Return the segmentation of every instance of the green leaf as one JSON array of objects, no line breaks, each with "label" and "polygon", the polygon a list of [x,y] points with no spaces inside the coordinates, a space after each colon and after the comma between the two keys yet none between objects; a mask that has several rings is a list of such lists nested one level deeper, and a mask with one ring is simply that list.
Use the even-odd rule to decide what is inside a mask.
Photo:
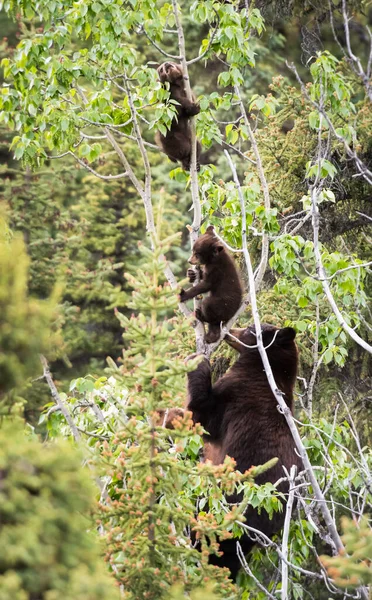
[{"label": "green leaf", "polygon": [[307,297],[303,296],[301,296],[297,301],[298,305],[300,308],[304,308],[304,307],[308,306],[309,301]]}]

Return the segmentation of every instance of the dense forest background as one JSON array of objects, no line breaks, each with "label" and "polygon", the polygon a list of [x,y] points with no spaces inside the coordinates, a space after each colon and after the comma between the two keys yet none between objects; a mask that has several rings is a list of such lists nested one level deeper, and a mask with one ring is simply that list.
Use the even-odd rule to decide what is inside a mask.
[{"label": "dense forest background", "polygon": [[[372,82],[372,9],[369,1],[274,0],[263,2],[158,2],[139,0],[6,0],[0,3],[2,90],[0,98],[0,414],[0,538],[5,555],[0,560],[0,600],[41,600],[112,598],[202,598],[366,598],[371,583],[371,386],[372,316],[369,302],[371,289]],[[191,243],[210,223],[233,250],[248,294],[236,324],[252,323],[256,294],[260,321],[296,328],[300,360],[295,419],[321,491],[320,500],[307,473],[292,482],[297,501],[287,539],[259,540],[234,587],[224,572],[207,564],[215,537],[228,530],[239,538],[245,501],[269,511],[279,508],[275,488],[254,484],[254,472],[244,476],[234,473],[228,460],[223,468],[200,463],[201,429],[184,417],[173,434],[163,428],[157,411],[185,405],[185,374],[196,365],[184,359],[197,350],[210,356],[215,379],[235,360],[235,352],[223,342],[207,349],[189,307],[178,305],[178,293],[184,283]],[[182,63],[202,110],[195,120],[196,135],[202,144],[201,170],[187,173],[170,162],[154,143],[155,132],[170,125],[175,109],[157,78],[156,67],[167,59]],[[243,503],[231,510],[223,494],[233,484],[246,491]],[[346,559],[320,504],[328,505],[336,533],[345,532]],[[204,551],[200,554],[190,542],[190,524],[198,529]],[[249,276],[247,252],[254,269],[254,281]]]}]

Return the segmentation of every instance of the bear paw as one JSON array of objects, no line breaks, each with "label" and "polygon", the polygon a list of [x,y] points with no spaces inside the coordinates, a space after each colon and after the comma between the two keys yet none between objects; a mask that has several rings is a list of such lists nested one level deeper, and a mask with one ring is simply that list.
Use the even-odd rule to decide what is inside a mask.
[{"label": "bear paw", "polygon": [[196,272],[193,268],[189,268],[187,271],[187,277],[188,277],[190,282],[193,283],[196,279]]},{"label": "bear paw", "polygon": [[181,289],[179,296],[179,300],[181,303],[186,301],[185,295],[186,297],[186,291],[183,289]]},{"label": "bear paw", "polygon": [[204,321],[201,309],[199,308],[198,307],[195,311],[195,315],[196,319],[202,322],[204,322]]}]

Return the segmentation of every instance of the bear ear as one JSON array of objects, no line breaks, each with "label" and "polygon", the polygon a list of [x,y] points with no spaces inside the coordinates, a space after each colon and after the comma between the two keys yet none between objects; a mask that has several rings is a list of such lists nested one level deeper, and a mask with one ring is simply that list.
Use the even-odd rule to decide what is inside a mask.
[{"label": "bear ear", "polygon": [[214,235],[214,227],[215,226],[211,225],[207,227],[206,232],[207,233],[211,235]]},{"label": "bear ear", "polygon": [[281,329],[280,329],[277,334],[276,339],[277,343],[282,344],[286,344],[294,340],[296,336],[296,330],[291,327],[286,327]]},{"label": "bear ear", "polygon": [[216,256],[217,255],[221,252],[222,252],[224,248],[223,245],[219,244],[214,247],[213,252]]}]

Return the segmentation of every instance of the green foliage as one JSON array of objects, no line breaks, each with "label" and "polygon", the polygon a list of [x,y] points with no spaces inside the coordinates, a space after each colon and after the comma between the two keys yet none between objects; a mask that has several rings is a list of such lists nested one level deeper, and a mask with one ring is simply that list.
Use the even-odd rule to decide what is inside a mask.
[{"label": "green foliage", "polygon": [[0,430],[0,541],[2,549],[0,560],[0,600],[42,598],[49,600],[112,600],[120,596],[106,571],[103,560],[99,555],[99,548],[94,534],[86,532],[90,525],[87,515],[94,509],[94,491],[88,473],[80,469],[81,458],[67,443],[43,445],[31,435],[26,436],[17,422],[5,422]]},{"label": "green foliage", "polygon": [[[56,310],[56,297],[42,301],[31,298],[28,289],[28,278],[29,262],[23,241],[18,237],[10,238],[5,229],[6,225],[3,222],[0,243],[0,387],[0,399],[8,391],[23,384],[28,377],[37,375],[40,371],[39,353],[48,353],[58,340],[57,336],[51,332]],[[0,400],[4,407],[4,399]]]},{"label": "green foliage", "polygon": [[[201,429],[192,427],[187,417],[179,418],[172,433],[163,429],[164,411],[184,404],[186,373],[198,360],[183,361],[194,348],[192,323],[175,316],[176,296],[164,282],[161,248],[139,251],[136,242],[145,237],[142,201],[119,154],[113,161],[107,131],[113,135],[142,185],[145,166],[135,141],[133,105],[145,144],[152,143],[154,130],[167,131],[176,110],[152,66],[164,59],[150,40],[175,56],[179,51],[172,4],[141,1],[4,0],[0,5],[16,17],[21,31],[17,48],[8,52],[2,64],[5,80],[0,99],[0,120],[14,132],[12,149],[28,168],[21,175],[9,160],[4,191],[12,228],[23,233],[31,260],[29,290],[44,299],[60,277],[65,283],[61,316],[67,356],[80,368],[62,401],[67,403],[105,482],[100,519],[106,535],[106,553],[129,600],[198,594],[207,577],[221,582],[204,593],[232,597],[235,593],[222,573],[207,566],[208,553],[217,551],[216,536],[242,533],[236,522],[247,502],[271,512],[279,506],[273,486],[256,486],[249,475],[234,474],[232,462],[217,468],[197,465],[201,441]],[[330,309],[315,264],[309,188],[314,182],[321,188],[316,199],[320,215],[320,251],[330,289],[347,322],[370,340],[371,332],[364,324],[370,287],[369,270],[358,266],[370,260],[369,241],[357,224],[356,210],[363,213],[371,192],[345,150],[345,141],[368,166],[371,152],[371,110],[362,80],[337,48],[311,51],[310,70],[298,67],[306,83],[303,87],[283,76],[284,58],[298,65],[307,40],[297,41],[313,22],[328,42],[329,25],[322,2],[246,2],[184,1],[180,7],[189,59],[205,53],[201,61],[190,63],[190,80],[202,108],[195,125],[204,150],[199,180],[204,221],[202,231],[210,222],[233,248],[242,249],[240,201],[221,149],[227,144],[237,166],[247,214],[248,244],[255,268],[261,261],[262,237],[269,236],[270,260],[259,298],[261,320],[296,327],[304,378],[318,377],[314,389],[314,410],[323,416],[318,422],[305,420],[301,431],[322,489],[326,490],[336,513],[370,502],[366,469],[371,467],[370,451],[358,448],[348,423],[342,423],[345,407],[330,422],[327,417],[342,397],[352,406],[361,402],[359,419],[368,431],[369,361],[353,346]],[[154,205],[161,238],[175,235],[190,219],[188,196],[189,174],[175,167],[148,144]],[[298,486],[315,521],[305,518],[301,509],[292,524],[289,545],[291,598],[324,597],[318,581],[304,577],[295,567],[317,570],[319,538],[326,539],[310,498],[311,488]],[[275,549],[255,549],[248,561],[254,575],[274,596],[280,592],[277,571],[281,566]],[[51,437],[72,435],[54,403],[47,406],[40,421]],[[267,207],[247,124],[253,129],[272,205]],[[124,328],[124,355],[116,362],[110,360],[109,377],[100,376],[99,361],[107,354],[118,357],[120,325]],[[184,270],[185,254],[172,236],[167,256],[175,270]],[[254,579],[242,575],[243,598],[266,598]],[[243,502],[231,512],[223,494],[236,485],[245,492]],[[189,524],[195,528],[203,550],[201,554],[190,545]],[[61,179],[48,155],[65,154]],[[7,585],[13,596],[20,591],[16,575],[7,572]],[[235,87],[239,85],[248,119],[242,117]],[[259,6],[274,17],[266,32]],[[278,23],[278,15],[296,15],[296,21]],[[217,353],[223,358],[232,354],[221,345]],[[91,360],[90,375],[78,378]],[[182,592],[171,588],[179,580]],[[352,33],[352,48],[359,36]],[[30,171],[41,164],[44,171]]]},{"label": "green foliage", "polygon": [[363,585],[372,585],[372,570],[371,566],[372,546],[372,532],[369,521],[368,516],[364,515],[359,522],[346,517],[341,519],[343,531],[342,541],[345,547],[345,551],[336,556],[331,557],[325,556],[320,557],[329,574],[335,581],[337,585],[343,588],[354,588]]},{"label": "green foliage", "polygon": [[[257,486],[252,479],[271,466],[273,461],[242,474],[234,471],[234,462],[229,458],[219,467],[199,463],[199,452],[202,446],[201,427],[192,425],[189,413],[178,417],[171,432],[162,425],[167,410],[184,404],[185,374],[195,367],[199,359],[195,358],[185,361],[180,354],[179,342],[190,325],[187,321],[180,322],[177,317],[167,318],[166,313],[177,308],[177,298],[168,285],[164,283],[164,261],[162,256],[167,250],[166,244],[161,244],[154,251],[141,247],[145,266],[137,271],[136,276],[126,275],[134,289],[129,307],[136,311],[130,318],[118,313],[126,342],[121,367],[109,360],[111,377],[96,379],[89,377],[72,381],[70,398],[61,395],[62,401],[68,401],[79,429],[85,433],[101,472],[107,480],[105,491],[108,497],[102,505],[100,524],[106,532],[106,553],[119,581],[124,585],[125,598],[167,598],[173,584],[179,583],[194,591],[212,579],[219,585],[213,588],[217,597],[230,597],[234,590],[224,571],[208,564],[208,555],[218,551],[217,537],[223,538],[242,535],[237,521],[244,520],[243,513],[248,503],[271,514],[280,508],[278,494],[271,484]],[[60,432],[67,436],[71,434],[59,413],[46,408],[48,433],[53,436]],[[233,506],[228,504],[224,495],[236,489],[242,493],[242,502]],[[200,551],[195,548],[190,539],[190,526],[200,545]]]}]

